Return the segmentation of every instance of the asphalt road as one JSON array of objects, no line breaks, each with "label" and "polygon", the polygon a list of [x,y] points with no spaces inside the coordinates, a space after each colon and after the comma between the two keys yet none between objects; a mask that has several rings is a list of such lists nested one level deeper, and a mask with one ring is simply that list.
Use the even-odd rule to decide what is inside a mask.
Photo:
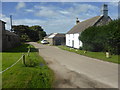
[{"label": "asphalt road", "polygon": [[[57,79],[61,78],[65,79],[60,82],[60,80],[55,82],[58,88],[59,87],[76,87],[81,88],[79,87],[86,88],[90,87],[103,88],[118,88],[118,64],[116,64],[99,60],[91,58],[74,53],[62,50],[55,46],[42,45],[34,42],[30,42],[30,44],[34,45],[35,47],[39,49],[39,52],[41,56],[45,59],[48,64],[53,70],[58,77],[56,77]],[[68,83],[70,84],[65,86],[62,86]],[[60,83],[61,85],[59,85]],[[62,84],[61,83],[62,81]]]}]

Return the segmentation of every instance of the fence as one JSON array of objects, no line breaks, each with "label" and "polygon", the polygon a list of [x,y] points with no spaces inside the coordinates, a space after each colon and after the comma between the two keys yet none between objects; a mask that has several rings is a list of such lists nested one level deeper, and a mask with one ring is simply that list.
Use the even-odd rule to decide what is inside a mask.
[{"label": "fence", "polygon": [[30,48],[28,48],[27,54],[22,54],[22,56],[13,64],[12,65],[1,72],[0,73],[2,73],[6,71],[15,65],[21,60],[23,60],[23,63],[26,67],[25,58],[26,55],[29,56],[30,50]]}]

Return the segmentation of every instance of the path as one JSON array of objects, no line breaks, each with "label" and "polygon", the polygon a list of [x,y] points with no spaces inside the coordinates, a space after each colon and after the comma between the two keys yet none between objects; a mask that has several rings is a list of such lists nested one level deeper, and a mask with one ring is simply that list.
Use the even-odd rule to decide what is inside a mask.
[{"label": "path", "polygon": [[46,61],[49,67],[55,72],[56,78],[54,86],[58,88],[93,88],[118,88],[118,65],[113,63],[107,62],[106,62],[99,60],[87,57],[70,52],[62,50],[57,47],[53,46],[42,45],[34,42],[30,42],[30,44],[34,45],[35,47],[39,49],[39,53]]}]

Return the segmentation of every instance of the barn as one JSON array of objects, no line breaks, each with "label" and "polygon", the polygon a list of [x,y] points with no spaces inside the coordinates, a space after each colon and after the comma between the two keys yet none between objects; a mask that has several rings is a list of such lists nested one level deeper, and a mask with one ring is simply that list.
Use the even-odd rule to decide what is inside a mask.
[{"label": "barn", "polygon": [[99,26],[107,24],[112,20],[110,17],[109,15],[108,17],[108,8],[107,4],[103,4],[105,5],[102,5],[101,14],[100,16],[96,16],[94,17],[81,22],[78,20],[78,19],[77,17],[76,24],[71,30],[67,32],[66,37],[66,46],[67,46],[78,49],[81,47],[82,47],[82,43],[79,39],[79,37],[82,31],[83,31],[89,27],[92,26]]}]

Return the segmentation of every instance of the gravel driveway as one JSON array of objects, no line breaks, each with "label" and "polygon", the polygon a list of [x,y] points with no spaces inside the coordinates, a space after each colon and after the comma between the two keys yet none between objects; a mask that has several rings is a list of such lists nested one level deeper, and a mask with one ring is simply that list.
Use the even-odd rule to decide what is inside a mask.
[{"label": "gravel driveway", "polygon": [[54,87],[57,88],[118,88],[118,64],[110,63],[111,62],[106,62],[99,60],[91,58],[76,54],[76,53],[66,51],[62,50],[55,46],[51,46],[39,44],[34,42],[28,42],[33,45],[37,48],[39,49],[39,53],[45,60],[50,68],[54,71],[56,78],[55,77]]}]

